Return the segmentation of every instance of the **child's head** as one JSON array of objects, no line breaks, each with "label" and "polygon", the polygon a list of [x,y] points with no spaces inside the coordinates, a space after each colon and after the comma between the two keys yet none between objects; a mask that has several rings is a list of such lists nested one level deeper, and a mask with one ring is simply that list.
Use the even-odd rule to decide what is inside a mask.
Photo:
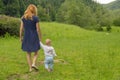
[{"label": "child's head", "polygon": [[50,39],[46,39],[46,45],[51,45],[51,40]]}]

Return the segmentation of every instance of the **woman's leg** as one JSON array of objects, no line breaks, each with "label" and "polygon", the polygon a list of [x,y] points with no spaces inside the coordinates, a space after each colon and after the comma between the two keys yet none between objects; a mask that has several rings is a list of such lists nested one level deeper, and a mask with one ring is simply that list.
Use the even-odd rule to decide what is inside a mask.
[{"label": "woman's leg", "polygon": [[27,60],[29,67],[29,71],[32,71],[32,66],[31,53],[29,52],[27,52]]},{"label": "woman's leg", "polygon": [[34,54],[33,58],[33,62],[32,66],[35,66],[38,55],[38,51],[37,50]]},{"label": "woman's leg", "polygon": [[34,68],[37,72],[38,70],[38,68],[36,66],[36,61],[38,56],[38,52],[37,50],[34,54],[33,59],[32,68]]}]

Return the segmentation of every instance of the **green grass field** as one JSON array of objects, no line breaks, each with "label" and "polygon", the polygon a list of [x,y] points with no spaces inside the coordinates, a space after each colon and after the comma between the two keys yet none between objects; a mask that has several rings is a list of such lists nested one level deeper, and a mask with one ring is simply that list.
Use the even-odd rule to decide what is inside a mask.
[{"label": "green grass field", "polygon": [[26,73],[29,69],[28,70],[28,65],[26,59],[26,53],[21,50],[21,44],[18,38],[11,37],[7,36],[4,38],[0,38],[0,80],[120,80],[120,32],[120,28],[116,27],[113,27],[112,31],[110,33],[104,32],[89,31],[73,25],[62,24],[53,22],[51,23],[43,22],[39,25],[41,25],[41,29],[43,37],[43,42],[44,44],[46,38],[50,38],[58,56],[54,59],[56,60],[60,59],[64,60],[63,62],[59,62],[54,64],[54,71],[50,73],[48,72],[44,69],[44,65],[39,63],[44,59],[43,51],[42,48],[39,52],[39,56],[37,61],[37,65],[39,68],[39,72],[36,72]]}]

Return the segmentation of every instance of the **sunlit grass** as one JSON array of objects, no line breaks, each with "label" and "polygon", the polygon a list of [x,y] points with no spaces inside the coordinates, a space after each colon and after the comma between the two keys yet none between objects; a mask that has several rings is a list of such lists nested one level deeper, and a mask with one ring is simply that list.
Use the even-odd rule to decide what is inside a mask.
[{"label": "sunlit grass", "polygon": [[119,46],[120,39],[120,35],[118,30],[120,29],[119,27],[114,27],[112,31],[110,33],[104,32],[98,32],[85,30],[80,28],[80,27],[72,25],[62,24],[53,22],[51,23],[43,22],[39,25],[41,25],[41,29],[43,36],[42,42],[44,43],[46,38],[50,38],[58,56],[54,59],[61,59],[65,60],[68,64],[59,63],[55,63],[54,66],[54,70],[52,73],[48,73],[44,68],[44,64],[40,65],[39,62],[40,61],[44,59],[43,50],[39,50],[39,57],[37,63],[39,68],[39,72],[26,73],[28,70],[28,65],[26,59],[26,53],[21,50],[21,44],[19,40],[19,38],[10,37],[4,38],[0,38],[0,80],[8,79],[15,80],[119,80],[120,78],[120,44]]}]

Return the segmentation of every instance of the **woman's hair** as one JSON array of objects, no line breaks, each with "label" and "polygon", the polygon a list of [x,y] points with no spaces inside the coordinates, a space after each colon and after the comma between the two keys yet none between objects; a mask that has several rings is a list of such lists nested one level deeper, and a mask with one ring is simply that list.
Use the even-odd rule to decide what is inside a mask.
[{"label": "woman's hair", "polygon": [[32,16],[35,15],[33,16],[37,16],[37,7],[35,5],[31,4],[27,7],[27,8],[25,12],[24,13],[23,17],[26,19],[31,19],[32,21]]}]

